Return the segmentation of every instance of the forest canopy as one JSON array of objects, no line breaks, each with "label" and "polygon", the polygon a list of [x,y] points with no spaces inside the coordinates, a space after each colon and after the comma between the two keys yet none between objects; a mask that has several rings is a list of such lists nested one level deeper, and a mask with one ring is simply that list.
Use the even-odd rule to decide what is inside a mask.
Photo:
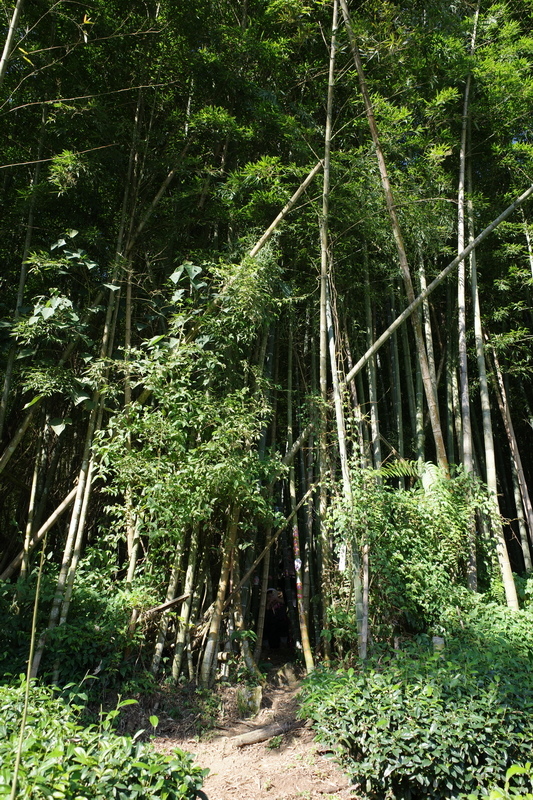
[{"label": "forest canopy", "polygon": [[196,3],[93,0],[83,7],[68,1],[3,4],[3,53],[0,63],[1,186],[0,403],[0,604],[3,633],[0,665],[5,678],[25,671],[36,609],[31,675],[59,685],[95,674],[95,695],[134,686],[194,680],[207,688],[219,676],[258,675],[269,587],[282,593],[292,643],[309,673],[332,657],[350,666],[388,651],[458,634],[456,608],[478,617],[491,602],[507,616],[527,614],[531,596],[532,472],[531,294],[533,282],[532,0],[490,2],[395,0],[200,0]]}]

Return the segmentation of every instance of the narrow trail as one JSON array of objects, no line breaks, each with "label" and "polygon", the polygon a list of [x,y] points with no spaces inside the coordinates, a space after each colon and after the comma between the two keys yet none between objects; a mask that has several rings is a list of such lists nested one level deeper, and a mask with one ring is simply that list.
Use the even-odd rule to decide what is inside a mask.
[{"label": "narrow trail", "polygon": [[[161,752],[170,753],[176,746],[194,754],[199,765],[210,770],[202,788],[209,800],[349,800],[355,800],[357,795],[346,777],[332,759],[330,753],[325,753],[314,740],[314,733],[309,724],[297,719],[297,694],[300,687],[290,664],[272,668],[263,691],[261,709],[255,717],[244,719],[238,711],[235,687],[228,687],[225,691],[221,710],[215,727],[198,736],[197,730],[182,728],[170,729],[154,740],[155,747]],[[244,739],[270,735],[268,739],[251,744],[243,744]]]}]

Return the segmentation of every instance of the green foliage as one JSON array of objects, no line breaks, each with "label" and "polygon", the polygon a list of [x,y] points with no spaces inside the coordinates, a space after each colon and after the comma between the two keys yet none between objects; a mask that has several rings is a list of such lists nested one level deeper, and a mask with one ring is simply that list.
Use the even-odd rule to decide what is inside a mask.
[{"label": "green foliage", "polygon": [[64,193],[75,186],[81,174],[87,171],[87,167],[85,159],[78,153],[66,149],[53,158],[50,168],[48,180],[57,190],[60,195]]},{"label": "green foliage", "polygon": [[470,613],[462,613],[460,639],[449,638],[443,653],[429,653],[422,647],[381,657],[356,670],[334,672],[318,671],[307,679],[303,694],[302,713],[313,718],[320,739],[334,749],[352,779],[369,796],[375,798],[455,798],[493,784],[512,763],[529,758],[533,736],[533,686],[530,679],[533,656],[532,617],[524,611],[512,616],[493,604],[485,606],[479,601]]},{"label": "green foliage", "polygon": [[[465,556],[469,531],[476,508],[488,509],[488,496],[483,487],[460,471],[452,480],[444,477],[433,464],[419,465],[415,462],[402,462],[374,471],[354,470],[353,493],[353,506],[348,509],[341,499],[333,506],[330,519],[339,549],[346,545],[359,548],[368,543],[372,581],[371,606],[372,631],[376,638],[388,638],[399,629],[412,633],[423,632],[440,624],[443,607],[447,607],[455,587],[466,584]],[[331,622],[348,647],[356,632],[350,595],[341,579],[338,589],[338,603],[331,606]],[[395,488],[381,482],[383,478],[406,477],[422,477],[413,487],[407,490]],[[480,564],[486,554],[480,546]],[[490,558],[485,568],[490,572]]]},{"label": "green foliage", "polygon": [[[60,684],[75,680],[81,681],[86,675],[98,675],[98,680],[89,683],[88,691],[92,699],[104,700],[109,691],[126,691],[125,685],[136,680],[145,691],[149,688],[141,672],[132,659],[125,659],[124,654],[127,647],[134,647],[137,657],[145,644],[146,631],[141,625],[134,640],[127,635],[132,606],[143,610],[157,604],[160,598],[152,586],[140,576],[129,590],[116,581],[116,568],[114,564],[114,542],[106,543],[100,542],[98,549],[88,549],[77,573],[77,581],[68,620],[50,632],[42,664],[42,674],[48,678],[57,663]],[[32,571],[28,579],[16,585],[0,582],[0,673],[3,681],[23,670],[28,656],[29,644],[29,630],[35,591],[36,571]],[[40,629],[46,625],[57,579],[57,568],[48,562],[42,584],[39,623]]]},{"label": "green foliage", "polygon": [[[30,702],[16,796],[22,800],[125,800],[156,798],[160,800],[194,800],[206,772],[194,765],[189,754],[177,749],[172,757],[157,754],[149,745],[135,740],[139,737],[118,736],[113,732],[113,726],[121,708],[133,701],[124,701],[108,714],[102,714],[98,724],[85,727],[79,722],[81,707],[64,701],[53,690],[34,683],[30,690]],[[13,687],[0,687],[0,798],[9,798],[26,681],[22,675],[20,683]]]},{"label": "green foliage", "polygon": [[[488,800],[533,800],[533,773],[531,763],[529,762],[522,764],[514,764],[508,768],[505,774],[505,781],[503,786],[498,786],[491,788],[490,793],[482,792],[472,793],[466,796],[465,800],[479,800],[480,797],[488,797]],[[520,786],[512,786],[514,776],[519,776]],[[524,778],[528,778],[530,791],[525,791],[524,784]]]}]

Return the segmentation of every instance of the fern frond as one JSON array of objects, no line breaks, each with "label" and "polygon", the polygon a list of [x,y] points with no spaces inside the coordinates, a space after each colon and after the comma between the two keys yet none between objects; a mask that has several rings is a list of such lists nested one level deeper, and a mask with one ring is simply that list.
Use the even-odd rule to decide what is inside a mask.
[{"label": "fern frond", "polygon": [[378,470],[377,471],[382,477],[389,478],[395,477],[396,478],[406,477],[420,479],[423,471],[423,465],[419,461],[402,459],[385,465]]}]

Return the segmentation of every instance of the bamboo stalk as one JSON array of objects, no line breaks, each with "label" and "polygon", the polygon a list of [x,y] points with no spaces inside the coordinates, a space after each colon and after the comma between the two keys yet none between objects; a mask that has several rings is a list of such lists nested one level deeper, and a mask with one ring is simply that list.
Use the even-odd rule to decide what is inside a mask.
[{"label": "bamboo stalk", "polygon": [[450,262],[428,286],[426,290],[420,293],[380,336],[358,361],[345,378],[345,384],[353,379],[366,364],[371,357],[375,354],[392,335],[411,315],[423,302],[445,279],[479,244],[520,206],[525,200],[533,194],[533,183],[495,219],[456,257]]},{"label": "bamboo stalk", "polygon": [[[73,502],[76,496],[77,491],[77,487],[74,487],[62,502],[33,536],[28,547],[28,553],[31,553],[44,537],[48,531],[52,528],[55,523]],[[22,563],[25,551],[21,551],[9,564],[0,575],[0,580],[8,580]]]},{"label": "bamboo stalk", "polygon": [[[340,0],[346,28],[364,102],[366,114],[376,154],[386,205],[390,220],[406,293],[409,303],[415,302],[415,295],[403,238],[396,211],[395,203],[376,123],[373,107],[367,86],[359,51],[352,27],[346,0]],[[438,400],[432,386],[419,312],[418,311],[412,317],[413,327],[428,406],[438,462],[443,469],[448,473],[448,462],[441,427]]]}]

